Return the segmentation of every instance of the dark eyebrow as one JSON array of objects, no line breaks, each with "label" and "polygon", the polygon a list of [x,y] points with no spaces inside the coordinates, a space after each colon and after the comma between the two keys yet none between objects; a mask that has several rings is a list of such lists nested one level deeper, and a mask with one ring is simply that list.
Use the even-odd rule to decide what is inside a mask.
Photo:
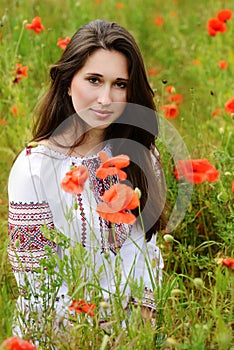
[{"label": "dark eyebrow", "polygon": [[87,76],[91,75],[101,77],[102,77],[104,76],[98,73],[86,73]]},{"label": "dark eyebrow", "polygon": [[[98,73],[87,73],[86,76],[92,76],[103,77],[103,75]],[[117,78],[116,81],[124,81],[128,82],[129,80],[130,79],[122,78]]]},{"label": "dark eyebrow", "polygon": [[122,78],[118,78],[115,80],[120,81],[124,81],[128,82],[129,80],[130,79]]}]

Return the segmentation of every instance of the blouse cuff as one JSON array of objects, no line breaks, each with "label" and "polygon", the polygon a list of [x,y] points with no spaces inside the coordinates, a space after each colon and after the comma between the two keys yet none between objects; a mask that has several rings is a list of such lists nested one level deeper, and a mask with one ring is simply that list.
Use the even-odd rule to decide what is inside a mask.
[{"label": "blouse cuff", "polygon": [[143,294],[143,296],[141,300],[138,299],[133,297],[132,302],[133,305],[138,305],[143,306],[149,308],[153,310],[155,310],[157,309],[157,305],[156,304],[154,295],[152,290],[151,290],[146,287],[145,288]]}]

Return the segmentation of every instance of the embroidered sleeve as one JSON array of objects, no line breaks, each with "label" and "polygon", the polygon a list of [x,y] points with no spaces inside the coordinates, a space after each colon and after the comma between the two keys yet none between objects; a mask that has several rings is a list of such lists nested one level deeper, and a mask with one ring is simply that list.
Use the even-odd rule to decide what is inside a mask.
[{"label": "embroidered sleeve", "polygon": [[44,237],[41,231],[42,226],[46,225],[48,229],[54,228],[52,215],[49,207],[46,202],[39,203],[20,203],[10,202],[9,207],[8,232],[10,240],[8,248],[8,254],[10,262],[12,265],[13,271],[18,272],[26,272],[33,271],[39,267],[39,263],[41,259],[46,258],[45,250],[45,246],[51,247],[55,253],[56,247],[54,242],[50,241]]},{"label": "embroidered sleeve", "polygon": [[9,176],[8,185],[9,206],[8,223],[8,232],[10,240],[8,250],[9,259],[12,265],[14,272],[26,272],[33,271],[39,267],[40,260],[45,257],[45,246],[50,246],[55,253],[56,248],[55,244],[44,237],[41,230],[42,226],[46,225],[49,229],[53,229],[53,219],[51,211],[47,201],[45,192],[41,182],[41,172],[42,156],[39,154],[32,154],[26,150],[21,152],[14,163]]},{"label": "embroidered sleeve", "polygon": [[141,299],[142,300],[139,300],[133,297],[132,301],[133,305],[140,305],[151,309],[156,310],[156,303],[154,294],[152,290],[148,290],[148,289],[146,286],[144,289],[143,295]]},{"label": "embroidered sleeve", "polygon": [[[52,304],[56,310],[56,315],[55,320],[60,320],[60,316],[64,315],[64,306],[69,298],[67,295],[67,285],[63,282],[59,288],[55,290],[51,289],[51,297],[45,302],[43,286],[48,287],[56,275],[50,276],[45,269],[43,272],[43,279],[41,279],[41,274],[35,271],[40,265],[40,261],[47,257],[46,247],[50,247],[53,254],[57,253],[59,247],[53,242],[44,237],[42,227],[46,226],[49,230],[54,228],[54,219],[48,199],[47,193],[44,188],[41,175],[44,175],[43,154],[24,151],[17,158],[10,172],[8,183],[9,208],[8,225],[9,242],[8,249],[8,256],[13,269],[16,281],[19,288],[19,295],[17,305],[18,313],[16,322],[12,326],[14,334],[23,336],[27,327],[34,327],[36,323],[40,326],[40,315],[46,306],[49,311]],[[49,178],[48,186],[53,186],[53,179]],[[36,316],[37,322],[33,322]]]}]

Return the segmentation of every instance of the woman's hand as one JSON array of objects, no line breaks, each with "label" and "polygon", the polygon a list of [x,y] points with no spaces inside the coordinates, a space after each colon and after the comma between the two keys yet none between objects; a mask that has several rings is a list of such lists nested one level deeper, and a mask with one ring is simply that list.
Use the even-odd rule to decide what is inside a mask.
[{"label": "woman's hand", "polygon": [[141,313],[144,324],[145,324],[149,321],[150,321],[152,326],[155,326],[156,324],[156,313],[154,309],[144,306],[141,306]]}]

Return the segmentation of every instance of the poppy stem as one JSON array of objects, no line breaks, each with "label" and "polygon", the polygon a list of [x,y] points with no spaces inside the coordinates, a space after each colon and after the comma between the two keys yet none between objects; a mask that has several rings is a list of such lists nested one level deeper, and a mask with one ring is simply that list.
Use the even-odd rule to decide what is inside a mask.
[{"label": "poppy stem", "polygon": [[20,44],[22,39],[25,25],[25,21],[23,21],[22,27],[20,33],[19,38],[17,42],[14,55],[15,55],[15,57],[17,56],[19,47]]},{"label": "poppy stem", "polygon": [[141,212],[140,206],[139,204],[138,208],[140,220],[142,227],[143,232],[145,235],[145,229],[143,220]]},{"label": "poppy stem", "polygon": [[114,243],[117,248],[117,243],[116,236],[115,227],[114,223],[111,223],[111,231]]}]

